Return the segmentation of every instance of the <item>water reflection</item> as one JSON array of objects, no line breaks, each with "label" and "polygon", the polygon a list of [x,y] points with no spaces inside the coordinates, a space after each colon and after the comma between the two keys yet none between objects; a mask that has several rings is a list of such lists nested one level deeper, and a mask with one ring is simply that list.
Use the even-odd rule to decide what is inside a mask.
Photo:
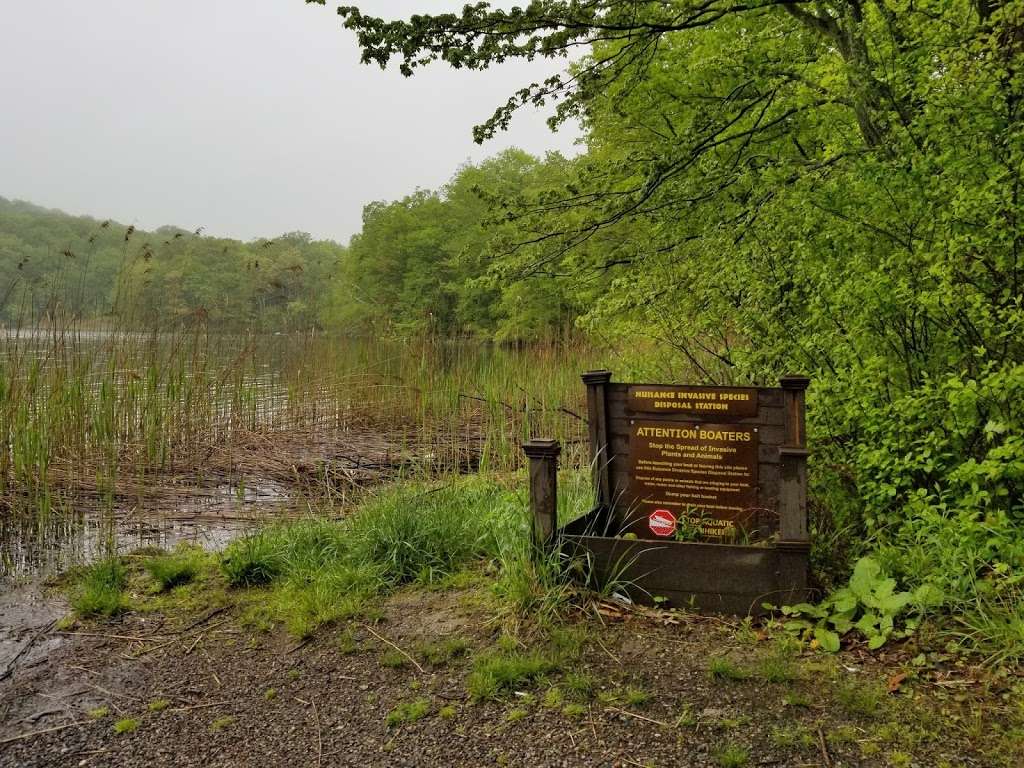
[{"label": "water reflection", "polygon": [[155,498],[128,506],[120,503],[109,509],[97,509],[94,501],[62,499],[50,501],[47,509],[12,509],[0,514],[0,580],[17,580],[35,576],[50,576],[78,564],[89,562],[116,552],[121,554],[146,547],[169,549],[183,542],[201,546],[205,549],[221,549],[234,538],[267,521],[300,514],[284,487],[271,483],[256,487],[240,487],[227,484],[206,488],[185,489],[178,499]]}]

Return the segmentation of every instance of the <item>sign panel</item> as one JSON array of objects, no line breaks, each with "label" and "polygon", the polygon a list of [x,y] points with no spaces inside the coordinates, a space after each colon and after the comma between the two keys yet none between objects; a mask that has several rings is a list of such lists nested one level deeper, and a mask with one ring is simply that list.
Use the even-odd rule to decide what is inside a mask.
[{"label": "sign panel", "polygon": [[758,412],[758,390],[754,388],[674,386],[658,385],[631,385],[627,394],[627,409],[634,413],[666,414],[675,413],[694,416],[741,418],[756,417]]},{"label": "sign panel", "polygon": [[732,539],[749,527],[757,507],[758,427],[721,423],[696,423],[630,419],[629,473],[632,502],[630,518],[636,522],[631,526],[638,535],[649,535],[647,528],[662,536],[666,526],[660,523],[655,531],[655,518],[666,520],[671,516],[673,530],[699,532],[702,537]]}]

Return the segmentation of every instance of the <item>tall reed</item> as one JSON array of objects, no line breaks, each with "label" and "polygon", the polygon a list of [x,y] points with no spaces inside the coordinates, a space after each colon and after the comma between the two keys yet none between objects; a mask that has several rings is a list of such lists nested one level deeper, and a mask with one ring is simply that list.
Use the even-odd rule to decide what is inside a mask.
[{"label": "tall reed", "polygon": [[427,338],[401,341],[314,336],[246,336],[215,334],[199,322],[169,330],[86,330],[70,320],[39,328],[15,330],[0,338],[0,494],[28,494],[37,499],[58,487],[86,489],[96,494],[112,493],[121,478],[201,470],[212,446],[229,445],[242,433],[301,435],[313,443],[321,436],[345,431],[375,434],[400,448],[425,450],[431,467],[458,470],[479,466],[500,470],[515,469],[521,462],[519,443],[533,435],[558,437],[567,445],[566,463],[579,461],[585,429],[579,372],[590,365],[591,352],[582,344],[553,343],[517,348]]}]

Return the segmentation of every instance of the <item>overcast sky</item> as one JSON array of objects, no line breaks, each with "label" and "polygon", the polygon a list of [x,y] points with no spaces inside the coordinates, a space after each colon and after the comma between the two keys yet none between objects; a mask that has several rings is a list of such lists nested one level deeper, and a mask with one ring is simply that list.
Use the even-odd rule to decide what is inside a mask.
[{"label": "overcast sky", "polygon": [[[369,201],[402,197],[418,187],[438,187],[466,160],[482,158],[512,144],[539,154],[549,149],[575,152],[573,131],[549,132],[540,113],[522,114],[508,133],[480,147],[472,143],[471,126],[484,120],[513,90],[551,73],[554,62],[512,63],[478,74],[436,66],[406,80],[397,71],[361,65],[354,35],[343,28],[333,6],[307,5],[301,0],[0,0],[0,195],[149,228],[165,224],[206,228],[206,233],[246,239],[297,230],[345,241],[360,228],[362,207]],[[391,17],[462,7],[462,0],[362,0],[361,10]]]}]

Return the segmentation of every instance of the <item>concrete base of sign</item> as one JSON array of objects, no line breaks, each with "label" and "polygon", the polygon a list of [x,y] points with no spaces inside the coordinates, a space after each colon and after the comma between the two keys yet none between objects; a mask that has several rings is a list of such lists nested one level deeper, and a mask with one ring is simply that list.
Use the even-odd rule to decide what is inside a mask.
[{"label": "concrete base of sign", "polygon": [[759,615],[766,612],[762,604],[783,605],[806,601],[808,594],[806,579],[809,547],[807,542],[780,542],[776,545],[750,546],[639,539],[601,535],[604,511],[596,510],[560,529],[554,541],[568,557],[585,557],[589,561],[592,586],[601,587],[613,582],[634,602],[740,615]]}]

